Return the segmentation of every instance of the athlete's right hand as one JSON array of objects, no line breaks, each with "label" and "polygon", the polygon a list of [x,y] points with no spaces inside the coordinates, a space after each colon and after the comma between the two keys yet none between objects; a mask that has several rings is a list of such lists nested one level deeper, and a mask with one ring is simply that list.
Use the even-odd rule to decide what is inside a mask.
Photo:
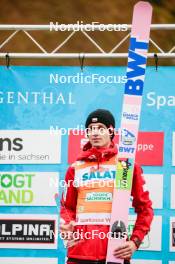
[{"label": "athlete's right hand", "polygon": [[77,238],[73,236],[74,229],[75,225],[75,221],[70,221],[69,224],[65,224],[61,223],[60,226],[61,237],[64,241],[64,244],[66,248],[71,247],[80,242],[80,238]]},{"label": "athlete's right hand", "polygon": [[61,238],[65,240],[68,240],[73,239],[73,234],[75,223],[75,221],[71,221],[67,224],[60,223],[62,224],[60,224],[60,228]]}]

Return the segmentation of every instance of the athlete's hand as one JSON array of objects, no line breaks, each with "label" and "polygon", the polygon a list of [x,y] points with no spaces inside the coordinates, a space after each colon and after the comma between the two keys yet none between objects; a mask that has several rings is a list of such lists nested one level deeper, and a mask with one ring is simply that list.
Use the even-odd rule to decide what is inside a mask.
[{"label": "athlete's hand", "polygon": [[119,247],[114,250],[113,255],[117,258],[125,259],[129,259],[131,258],[133,253],[137,250],[137,248],[134,242],[132,241],[126,241],[123,245]]},{"label": "athlete's hand", "polygon": [[61,223],[60,225],[60,229],[61,237],[64,241],[64,244],[66,248],[71,247],[75,245],[80,242],[80,238],[78,237],[74,237],[74,233],[73,233],[74,231],[75,221],[70,221],[69,224],[65,224]]},{"label": "athlete's hand", "polygon": [[71,221],[67,224],[65,224],[61,223],[60,226],[61,237],[65,240],[71,240],[73,238],[73,234],[75,223],[75,221]]}]

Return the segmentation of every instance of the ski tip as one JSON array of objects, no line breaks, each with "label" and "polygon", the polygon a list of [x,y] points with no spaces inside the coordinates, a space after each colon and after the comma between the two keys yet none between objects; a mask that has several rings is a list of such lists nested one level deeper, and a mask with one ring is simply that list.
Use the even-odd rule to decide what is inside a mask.
[{"label": "ski tip", "polygon": [[135,7],[139,8],[137,7],[142,8],[147,8],[151,10],[152,10],[152,6],[149,2],[145,1],[140,1],[136,3],[134,7]]},{"label": "ski tip", "polygon": [[151,20],[152,16],[152,13],[153,9],[151,4],[149,2],[145,1],[140,1],[136,4],[135,4],[133,12],[133,14],[138,15],[138,14],[142,14],[146,19],[150,18]]}]

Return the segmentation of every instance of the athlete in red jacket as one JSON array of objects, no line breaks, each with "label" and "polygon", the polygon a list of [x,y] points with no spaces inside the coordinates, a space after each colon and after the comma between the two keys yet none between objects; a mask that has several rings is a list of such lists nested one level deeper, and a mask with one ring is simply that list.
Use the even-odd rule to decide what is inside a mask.
[{"label": "athlete in red jacket", "polygon": [[[90,114],[86,121],[86,127],[88,131],[89,142],[85,145],[82,152],[75,163],[71,165],[67,171],[65,178],[66,185],[61,202],[61,223],[60,230],[63,238],[68,241],[68,263],[84,263],[105,264],[107,249],[108,237],[110,221],[110,215],[112,203],[112,195],[115,173],[117,150],[112,140],[114,136],[115,121],[113,116],[109,111],[102,109],[98,109]],[[132,255],[139,247],[144,237],[149,232],[153,216],[152,202],[150,201],[148,191],[144,191],[143,186],[145,182],[142,176],[142,170],[140,166],[135,164],[134,171],[131,195],[134,198],[132,204],[137,214],[137,217],[133,231],[129,241],[128,240],[120,247],[115,249],[113,253],[117,258],[123,258],[125,263],[130,263],[129,261]]]}]

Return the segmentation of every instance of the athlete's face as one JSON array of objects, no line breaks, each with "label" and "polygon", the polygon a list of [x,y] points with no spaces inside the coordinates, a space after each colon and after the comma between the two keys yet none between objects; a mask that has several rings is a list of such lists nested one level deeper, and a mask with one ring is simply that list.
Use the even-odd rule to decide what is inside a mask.
[{"label": "athlete's face", "polygon": [[88,137],[90,142],[93,147],[107,147],[109,146],[111,142],[111,138],[110,133],[111,132],[104,124],[100,123],[94,123],[96,124],[91,123],[88,127],[87,131]]}]

